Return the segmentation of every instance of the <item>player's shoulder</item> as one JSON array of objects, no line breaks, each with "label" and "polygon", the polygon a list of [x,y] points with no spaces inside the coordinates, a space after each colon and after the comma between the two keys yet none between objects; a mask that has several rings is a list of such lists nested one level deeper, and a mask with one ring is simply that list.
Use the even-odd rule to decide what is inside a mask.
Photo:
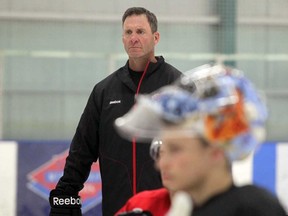
[{"label": "player's shoulder", "polygon": [[243,196],[248,198],[246,199],[252,199],[256,197],[262,197],[264,199],[276,199],[276,197],[271,192],[266,189],[259,186],[253,185],[244,185],[246,186],[237,187],[237,189],[236,189],[239,196],[243,197]]},{"label": "player's shoulder", "polygon": [[169,194],[168,190],[164,188],[159,188],[161,189],[147,190],[137,193],[139,194],[134,195],[138,198],[140,197],[145,199],[149,198],[147,199],[155,198],[159,199],[161,197],[169,196]]},{"label": "player's shoulder", "polygon": [[97,83],[96,83],[94,87],[94,91],[100,91],[107,88],[108,87],[112,87],[120,83],[117,77],[117,73],[118,73],[124,70],[124,67],[120,68],[107,76],[101,80]]},{"label": "player's shoulder", "polygon": [[164,66],[164,69],[165,73],[169,73],[173,74],[177,76],[179,76],[183,75],[181,71],[176,68],[176,67],[171,64],[167,62],[163,56],[158,56],[156,57],[157,59],[157,63],[161,65],[163,68]]},{"label": "player's shoulder", "polygon": [[275,215],[277,212],[277,215],[282,216],[286,215],[285,211],[283,207],[276,196],[268,190],[258,186],[252,185],[245,185],[247,186],[237,187],[236,191],[235,191],[237,195],[236,196],[240,206],[242,206],[243,211],[248,212],[246,215],[251,215],[253,214],[248,214],[249,213],[253,212],[254,215]]}]

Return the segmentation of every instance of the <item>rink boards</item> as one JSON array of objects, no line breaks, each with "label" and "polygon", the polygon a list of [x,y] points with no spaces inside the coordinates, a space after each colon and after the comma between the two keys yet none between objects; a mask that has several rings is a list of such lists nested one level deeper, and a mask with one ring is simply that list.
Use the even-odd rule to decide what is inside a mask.
[{"label": "rink boards", "polygon": [[[48,198],[49,192],[55,185],[61,176],[68,151],[69,145],[69,141],[0,141],[0,157],[1,161],[0,170],[1,179],[0,194],[4,195],[0,197],[0,215],[11,216],[21,215],[22,216],[44,216],[48,215],[49,207]],[[266,142],[252,156],[241,162],[233,164],[233,173],[235,181],[238,185],[249,183],[253,183],[266,188],[276,195],[288,210],[288,143],[282,142]],[[98,163],[93,166],[89,177],[81,194],[83,205],[82,211],[84,216],[93,215],[101,215],[101,181]]]}]

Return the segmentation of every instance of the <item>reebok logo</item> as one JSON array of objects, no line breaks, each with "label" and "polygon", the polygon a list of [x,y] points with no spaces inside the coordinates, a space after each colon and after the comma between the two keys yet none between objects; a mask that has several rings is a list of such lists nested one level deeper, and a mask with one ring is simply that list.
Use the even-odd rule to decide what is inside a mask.
[{"label": "reebok logo", "polygon": [[110,101],[109,105],[110,104],[120,104],[121,102],[121,100],[113,100],[115,101]]},{"label": "reebok logo", "polygon": [[81,205],[81,199],[79,198],[70,197],[65,198],[53,197],[53,205],[56,206],[61,206],[66,205],[64,206],[71,205]]}]

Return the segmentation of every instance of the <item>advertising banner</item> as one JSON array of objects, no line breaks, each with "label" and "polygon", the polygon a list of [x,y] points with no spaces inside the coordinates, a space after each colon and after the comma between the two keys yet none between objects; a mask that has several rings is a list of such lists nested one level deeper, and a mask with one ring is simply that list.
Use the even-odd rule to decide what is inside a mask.
[{"label": "advertising banner", "polygon": [[[48,200],[50,191],[54,188],[62,174],[68,152],[70,142],[66,141],[19,141],[17,149],[17,182],[16,215],[27,216],[47,216],[50,209]],[[101,191],[101,180],[99,168],[99,163],[93,163],[89,177],[80,193],[82,204],[82,212],[84,216],[93,215],[102,215],[101,210],[101,200],[102,196]]]}]

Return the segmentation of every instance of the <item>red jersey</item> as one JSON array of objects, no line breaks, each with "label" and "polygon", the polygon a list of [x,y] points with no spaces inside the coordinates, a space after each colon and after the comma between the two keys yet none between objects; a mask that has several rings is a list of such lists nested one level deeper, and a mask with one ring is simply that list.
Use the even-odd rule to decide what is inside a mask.
[{"label": "red jersey", "polygon": [[131,211],[135,209],[141,209],[144,211],[148,211],[152,213],[152,215],[163,216],[165,216],[169,209],[171,204],[170,196],[168,190],[164,188],[159,189],[143,191],[130,198],[126,203],[115,215],[116,216],[121,213],[127,212]]}]

